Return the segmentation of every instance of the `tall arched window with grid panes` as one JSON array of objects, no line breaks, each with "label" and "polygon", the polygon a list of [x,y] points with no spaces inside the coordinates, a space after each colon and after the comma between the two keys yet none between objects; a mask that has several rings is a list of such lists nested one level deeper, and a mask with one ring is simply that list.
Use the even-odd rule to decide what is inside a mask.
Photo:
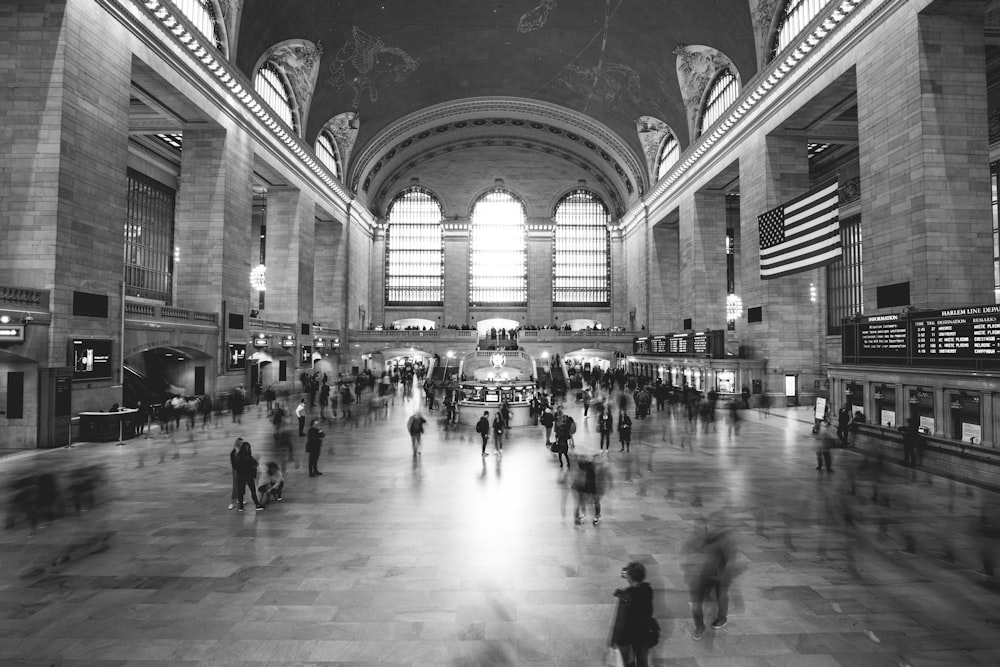
[{"label": "tall arched window with grid panes", "polygon": [[471,219],[470,277],[470,305],[525,305],[527,298],[527,263],[526,252],[527,234],[526,224],[527,218],[524,204],[512,193],[502,188],[495,188],[478,199],[473,208]]},{"label": "tall arched window with grid panes", "polygon": [[657,180],[662,179],[667,173],[672,166],[674,166],[679,159],[681,151],[679,142],[676,137],[672,132],[668,132],[664,137],[659,149],[657,161]]},{"label": "tall arched window with grid panes", "polygon": [[427,189],[412,187],[397,195],[389,205],[387,215],[385,272],[386,276],[385,300],[387,305],[439,305],[443,303],[444,254],[442,229],[443,211],[439,201]]},{"label": "tall arched window with grid panes", "polygon": [[172,0],[178,9],[185,15],[204,37],[210,41],[221,51],[226,52],[225,43],[218,20],[217,9],[211,0]]},{"label": "tall arched window with grid panes", "polygon": [[773,33],[768,62],[772,61],[780,52],[784,50],[805,27],[810,24],[824,7],[831,4],[837,0],[785,0]]},{"label": "tall arched window with grid panes", "polygon": [[268,105],[273,112],[291,128],[294,132],[298,133],[294,104],[294,100],[284,76],[275,64],[269,61],[265,61],[258,70],[254,80],[254,86],[256,91]]},{"label": "tall arched window with grid panes", "polygon": [[565,196],[558,204],[555,211],[555,238],[553,248],[553,304],[557,306],[607,306],[610,302],[610,234],[607,226],[609,217],[606,206],[597,196],[587,190],[577,190]]},{"label": "tall arched window with grid panes", "polygon": [[740,90],[739,81],[733,72],[727,67],[718,72],[708,90],[701,116],[698,135],[700,135],[712,126],[738,98]]},{"label": "tall arched window with grid panes", "polygon": [[330,174],[336,178],[341,178],[341,173],[340,161],[334,140],[330,133],[324,130],[318,135],[315,145],[315,151],[321,162],[325,166],[330,170]]}]

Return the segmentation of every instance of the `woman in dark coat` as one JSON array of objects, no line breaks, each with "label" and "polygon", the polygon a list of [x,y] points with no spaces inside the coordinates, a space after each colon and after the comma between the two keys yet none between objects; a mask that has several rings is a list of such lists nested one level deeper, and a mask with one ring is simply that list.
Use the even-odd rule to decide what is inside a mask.
[{"label": "woman in dark coat", "polygon": [[264,508],[259,501],[256,490],[256,482],[258,471],[258,462],[252,455],[250,442],[243,441],[235,458],[238,492],[238,510],[242,512],[244,508],[244,496],[246,488],[249,487],[251,496],[257,510],[263,510]]},{"label": "woman in dark coat", "polygon": [[309,476],[312,477],[323,474],[318,469],[318,460],[320,453],[323,439],[325,435],[323,431],[318,428],[318,420],[313,419],[307,433],[306,450],[308,454],[308,466]]},{"label": "woman in dark coat", "polygon": [[653,611],[653,591],[649,584],[645,582],[646,572],[644,566],[637,562],[631,562],[622,569],[621,575],[629,583],[627,588],[614,590],[614,594],[619,600],[611,637],[611,646],[619,648],[625,667],[648,667],[647,659],[650,646]]}]

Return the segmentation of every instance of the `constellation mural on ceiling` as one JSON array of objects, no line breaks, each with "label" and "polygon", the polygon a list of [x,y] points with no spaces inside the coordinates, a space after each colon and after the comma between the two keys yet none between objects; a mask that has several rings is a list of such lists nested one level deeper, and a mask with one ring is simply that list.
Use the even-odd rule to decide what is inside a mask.
[{"label": "constellation mural on ceiling", "polygon": [[388,76],[395,82],[401,82],[418,67],[419,61],[401,49],[386,46],[380,37],[372,36],[354,25],[351,35],[345,43],[336,53],[330,66],[330,82],[338,89],[348,85],[354,92],[352,104],[356,109],[359,105],[362,93],[366,91],[370,102],[378,100],[378,81]]},{"label": "constellation mural on ceiling", "polygon": [[557,0],[541,0],[540,4],[531,10],[522,15],[518,24],[517,31],[521,33],[527,33],[539,29],[544,26],[549,16],[549,12],[557,6]]}]

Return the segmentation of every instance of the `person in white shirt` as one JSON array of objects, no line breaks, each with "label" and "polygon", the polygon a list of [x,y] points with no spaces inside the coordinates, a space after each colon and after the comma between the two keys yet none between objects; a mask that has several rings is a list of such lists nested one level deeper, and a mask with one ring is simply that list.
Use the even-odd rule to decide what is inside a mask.
[{"label": "person in white shirt", "polygon": [[305,427],[306,413],[306,405],[304,397],[295,409],[295,414],[298,419],[298,424],[299,436],[303,437],[306,435],[304,431]]}]

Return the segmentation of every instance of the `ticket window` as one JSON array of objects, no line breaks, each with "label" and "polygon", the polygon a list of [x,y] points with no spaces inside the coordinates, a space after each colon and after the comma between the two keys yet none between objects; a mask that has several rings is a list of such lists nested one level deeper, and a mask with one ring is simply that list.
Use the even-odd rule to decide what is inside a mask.
[{"label": "ticket window", "polygon": [[721,393],[736,393],[736,377],[734,371],[719,371],[717,374],[717,381],[718,391]]},{"label": "ticket window", "polygon": [[864,399],[864,387],[861,383],[850,382],[846,385],[845,392],[845,403],[850,404],[852,415],[859,410],[863,412],[865,404]]},{"label": "ticket window", "polygon": [[925,435],[933,435],[935,431],[934,412],[934,394],[933,389],[924,387],[913,387],[908,389],[908,423],[915,424],[921,433]]},{"label": "ticket window", "polygon": [[873,396],[875,407],[875,412],[870,421],[884,427],[893,428],[897,426],[897,421],[895,409],[896,405],[896,394],[895,387],[881,385],[874,388]]},{"label": "ticket window", "polygon": [[951,434],[951,438],[978,445],[982,440],[981,396],[977,394],[973,395],[959,392],[950,393]]}]

